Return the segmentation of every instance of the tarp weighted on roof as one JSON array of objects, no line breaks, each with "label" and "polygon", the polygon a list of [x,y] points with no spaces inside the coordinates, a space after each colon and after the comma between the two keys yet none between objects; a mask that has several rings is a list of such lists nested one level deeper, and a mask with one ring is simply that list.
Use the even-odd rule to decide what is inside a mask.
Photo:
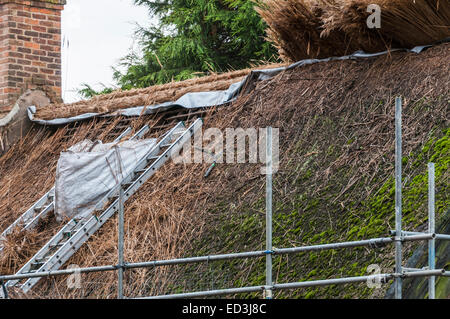
[{"label": "tarp weighted on roof", "polygon": [[[177,100],[149,106],[142,106],[123,109],[104,115],[100,113],[89,113],[67,118],[60,118],[49,120],[35,119],[36,107],[31,105],[28,109],[28,115],[30,120],[41,125],[63,125],[68,123],[80,121],[99,116],[115,116],[119,115],[126,116],[133,116],[146,115],[168,110],[174,107],[182,107],[188,109],[207,107],[220,106],[234,101],[239,95],[243,88],[247,87],[250,83],[270,79],[285,70],[292,69],[311,64],[341,60],[358,59],[375,57],[397,51],[404,51],[408,52],[419,53],[434,45],[428,45],[424,46],[419,46],[412,49],[394,49],[377,53],[369,54],[362,51],[358,51],[350,55],[339,57],[334,57],[323,59],[308,59],[297,62],[287,67],[282,67],[252,71],[244,80],[234,83],[226,90],[220,91],[198,92],[187,93]],[[446,39],[441,42],[448,42],[450,39]]]},{"label": "tarp weighted on roof", "polygon": [[100,141],[93,142],[89,140],[85,140],[69,148],[67,152],[62,152],[58,161],[56,174],[55,193],[55,213],[57,221],[61,221],[66,218],[88,218],[96,206],[107,193],[120,183],[122,179],[132,172],[136,163],[144,157],[156,144],[156,139],[146,139],[137,141],[127,141],[119,143],[114,143],[104,144]]}]

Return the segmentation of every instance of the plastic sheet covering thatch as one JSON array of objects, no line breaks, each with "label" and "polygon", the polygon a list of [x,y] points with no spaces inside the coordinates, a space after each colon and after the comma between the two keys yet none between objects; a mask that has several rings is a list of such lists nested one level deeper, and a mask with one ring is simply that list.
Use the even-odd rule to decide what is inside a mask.
[{"label": "plastic sheet covering thatch", "polygon": [[[34,121],[44,120],[65,119],[76,117],[82,115],[83,119],[120,110],[129,109],[128,114],[137,115],[159,111],[166,109],[175,104],[186,107],[193,104],[189,100],[199,99],[203,101],[204,106],[212,106],[219,105],[234,98],[236,93],[240,88],[240,83],[254,70],[259,70],[279,67],[283,64],[271,64],[259,66],[257,68],[234,71],[222,74],[213,75],[177,82],[154,86],[142,89],[136,89],[125,91],[119,90],[109,94],[97,96],[92,99],[69,104],[52,104],[42,108],[29,112],[30,118]],[[41,122],[41,124],[62,124],[58,121],[51,122]],[[214,94],[207,95],[206,92],[214,92]],[[142,108],[132,110],[132,109],[138,107]],[[128,112],[122,112],[125,116]]]},{"label": "plastic sheet covering thatch", "polygon": [[127,176],[132,173],[136,164],[153,148],[156,143],[156,139],[144,139],[146,140],[126,141],[119,143],[110,143],[104,144],[100,141],[93,142],[89,140],[85,140],[73,146],[66,151],[61,153],[57,166],[55,188],[55,210],[56,220],[60,222],[69,218],[87,219],[105,196]]},{"label": "plastic sheet covering thatch", "polygon": [[[187,109],[210,107],[223,105],[232,102],[238,98],[242,91],[247,91],[255,86],[256,82],[267,80],[286,70],[312,64],[339,60],[343,60],[369,58],[387,54],[394,51],[405,50],[410,52],[419,53],[432,45],[418,46],[411,49],[395,49],[374,53],[366,53],[362,51],[357,51],[350,55],[320,59],[307,59],[301,60],[288,66],[276,65],[271,68],[252,70],[246,77],[242,78],[239,82],[233,83],[225,90],[221,91],[197,92],[192,92],[182,95],[175,101],[167,101],[163,103],[144,106],[134,106],[135,103],[141,103],[143,97],[148,93],[143,93],[143,90],[136,90],[125,92],[125,97],[115,99],[111,97],[108,101],[107,96],[99,97],[89,101],[85,101],[73,104],[58,106],[52,106],[57,108],[53,110],[51,105],[37,111],[34,106],[29,107],[28,114],[31,121],[44,125],[60,125],[84,120],[101,115],[110,116],[120,115],[125,116],[135,116],[146,115],[166,111],[171,108],[176,107],[181,107]],[[103,113],[95,113],[95,111],[101,112],[98,108],[98,103],[104,106]],[[134,91],[137,96],[128,96]],[[180,82],[179,85],[186,84],[188,81]],[[202,86],[195,86],[194,91]],[[193,90],[187,87],[185,91]],[[47,117],[47,119],[41,119],[42,116]],[[152,87],[144,90],[154,89]]]},{"label": "plastic sheet covering thatch", "polygon": [[[450,1],[446,0],[262,0],[258,11],[268,25],[268,37],[277,48],[282,59],[288,62],[308,58],[322,58],[332,56],[346,55],[357,50],[363,50],[369,53],[377,52],[392,48],[410,48],[421,45],[431,44],[449,37],[450,33]],[[367,19],[372,12],[368,12],[368,5],[379,5],[381,12],[381,28],[368,28]]]}]

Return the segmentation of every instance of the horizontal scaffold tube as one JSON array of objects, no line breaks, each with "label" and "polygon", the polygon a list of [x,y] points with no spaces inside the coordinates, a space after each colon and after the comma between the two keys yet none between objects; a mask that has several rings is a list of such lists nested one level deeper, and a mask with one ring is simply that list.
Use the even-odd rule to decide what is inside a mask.
[{"label": "horizontal scaffold tube", "polygon": [[45,277],[51,277],[58,276],[69,275],[77,273],[90,273],[94,272],[113,271],[117,270],[119,266],[110,265],[108,266],[102,266],[82,268],[72,268],[63,270],[59,270],[42,272],[29,273],[25,274],[13,275],[8,275],[0,276],[0,282],[5,282],[11,280],[18,280],[30,278]]},{"label": "horizontal scaffold tube", "polygon": [[[361,283],[371,281],[377,277],[380,283],[386,283],[396,276],[393,274],[377,274],[379,275],[362,276],[343,278],[297,282],[292,283],[276,284],[270,287],[262,286],[257,286],[234,288],[217,290],[205,291],[186,293],[145,297],[135,298],[138,299],[173,299],[196,298],[224,295],[230,295],[242,293],[258,292],[269,289],[274,290],[284,290],[311,287],[346,284]],[[437,276],[445,276],[449,274],[442,269],[438,270],[432,270],[416,271],[412,273],[404,273],[399,276],[406,277],[413,277],[428,276],[432,275]]]},{"label": "horizontal scaffold tube", "polygon": [[[124,263],[123,269],[148,268],[171,265],[188,264],[213,261],[263,257],[268,254],[278,255],[299,253],[303,252],[314,251],[350,248],[368,246],[375,248],[381,247],[387,244],[393,243],[396,239],[389,237],[384,238],[378,238],[366,240],[337,243],[308,246],[276,249],[272,251],[257,251],[225,254],[185,258],[135,263]],[[68,275],[76,273],[86,273],[118,270],[120,267],[116,265],[103,266],[71,269],[52,271],[15,275],[8,275],[0,276],[0,281],[19,280],[28,278],[49,277]],[[423,234],[403,237],[402,240],[407,241],[414,241],[427,240],[436,236],[435,234]]]}]

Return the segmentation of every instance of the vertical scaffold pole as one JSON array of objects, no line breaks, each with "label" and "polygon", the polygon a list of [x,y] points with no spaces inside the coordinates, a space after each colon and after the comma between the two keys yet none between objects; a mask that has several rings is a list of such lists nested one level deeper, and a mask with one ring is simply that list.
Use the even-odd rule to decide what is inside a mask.
[{"label": "vertical scaffold pole", "polygon": [[[435,163],[429,163],[428,166],[428,210],[429,214],[428,219],[428,226],[430,235],[435,233]],[[429,270],[435,270],[435,238],[429,240],[428,245],[429,250],[428,253]],[[429,299],[435,299],[435,276],[430,276],[428,281],[429,291]]]},{"label": "vertical scaffold pole", "polygon": [[118,229],[119,236],[118,237],[118,266],[119,264],[118,273],[118,299],[123,299],[123,273],[124,267],[123,269],[124,263],[124,199],[124,191],[121,184],[119,196]]},{"label": "vertical scaffold pole", "polygon": [[402,275],[402,200],[402,100],[401,96],[396,98],[395,121],[395,229],[396,233],[395,240],[395,271],[396,275],[395,280],[395,299],[402,299],[402,278],[398,276]]},{"label": "vertical scaffold pole", "polygon": [[[272,138],[272,127],[268,127],[266,131],[266,286],[271,287],[273,286],[272,277],[272,201],[273,191],[272,187],[273,169]],[[265,295],[266,299],[272,299],[272,288],[267,288],[265,291]]]},{"label": "vertical scaffold pole", "polygon": [[9,299],[8,292],[8,290],[3,280],[1,282],[0,280],[0,285],[2,290],[0,292],[0,299]]}]

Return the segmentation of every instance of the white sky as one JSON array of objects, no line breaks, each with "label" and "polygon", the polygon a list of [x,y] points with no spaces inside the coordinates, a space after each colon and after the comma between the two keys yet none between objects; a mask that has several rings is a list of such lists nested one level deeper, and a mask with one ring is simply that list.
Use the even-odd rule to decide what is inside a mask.
[{"label": "white sky", "polygon": [[[112,77],[113,72],[111,67],[118,64],[120,58],[128,54],[134,44],[133,34],[136,29],[136,23],[145,26],[150,25],[150,18],[146,7],[132,5],[132,0],[68,0],[62,15],[62,31],[63,39],[62,62],[62,75],[63,97],[65,102],[73,102],[81,99],[76,92],[82,83],[86,83],[98,90],[102,88],[102,83],[106,86],[114,86]],[[69,46],[66,45],[69,40]]]}]

